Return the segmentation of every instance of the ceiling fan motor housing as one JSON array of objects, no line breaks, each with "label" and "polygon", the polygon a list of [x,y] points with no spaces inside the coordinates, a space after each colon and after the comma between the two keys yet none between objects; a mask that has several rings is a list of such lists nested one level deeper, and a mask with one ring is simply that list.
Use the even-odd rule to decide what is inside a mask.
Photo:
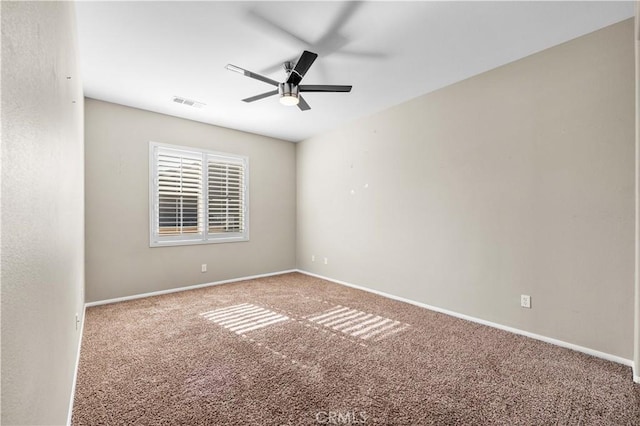
[{"label": "ceiling fan motor housing", "polygon": [[279,84],[279,89],[278,89],[280,97],[281,96],[295,97],[297,98],[299,94],[299,90],[298,85],[284,82]]}]

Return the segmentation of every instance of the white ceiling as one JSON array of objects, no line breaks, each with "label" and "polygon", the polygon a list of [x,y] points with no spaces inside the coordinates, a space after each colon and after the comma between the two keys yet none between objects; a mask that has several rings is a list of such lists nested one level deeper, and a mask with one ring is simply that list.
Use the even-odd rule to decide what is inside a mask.
[{"label": "white ceiling", "polygon": [[[443,2],[425,1],[403,2],[271,2],[214,1],[188,2],[81,2],[77,4],[81,68],[85,96],[198,121],[292,141],[299,141],[437,89],[633,16],[634,1],[614,2],[577,1],[565,2]],[[286,60],[297,59],[305,48],[320,55],[303,80],[303,84],[352,84],[352,93],[308,93],[303,96],[313,109],[304,112],[279,104],[277,95],[249,104],[240,99],[272,90],[273,86],[224,69],[228,63],[283,81],[286,75],[279,65]],[[172,102],[173,95],[205,103],[203,108],[197,109]]]}]

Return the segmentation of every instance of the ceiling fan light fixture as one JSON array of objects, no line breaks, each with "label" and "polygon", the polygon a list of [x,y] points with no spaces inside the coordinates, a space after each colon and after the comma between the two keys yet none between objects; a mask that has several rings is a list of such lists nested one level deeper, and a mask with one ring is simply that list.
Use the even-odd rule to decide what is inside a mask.
[{"label": "ceiling fan light fixture", "polygon": [[294,106],[298,104],[300,99],[296,96],[283,96],[281,97],[280,98],[280,103],[287,106]]},{"label": "ceiling fan light fixture", "polygon": [[287,106],[293,106],[298,105],[299,101],[299,90],[297,85],[286,83],[280,83],[279,85],[280,103]]}]

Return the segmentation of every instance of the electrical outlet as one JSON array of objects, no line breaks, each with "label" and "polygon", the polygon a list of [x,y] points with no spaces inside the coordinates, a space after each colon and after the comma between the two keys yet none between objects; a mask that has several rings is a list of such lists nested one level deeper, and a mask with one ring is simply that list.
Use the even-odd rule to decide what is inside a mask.
[{"label": "electrical outlet", "polygon": [[328,263],[328,258],[326,257],[324,257],[324,264],[327,265]]},{"label": "electrical outlet", "polygon": [[203,273],[207,272],[207,264],[202,264],[201,267],[201,272]]},{"label": "electrical outlet", "polygon": [[521,307],[526,308],[531,308],[531,297],[528,295],[521,295]]},{"label": "electrical outlet", "polygon": [[314,262],[315,262],[315,255],[311,255],[311,261]]}]

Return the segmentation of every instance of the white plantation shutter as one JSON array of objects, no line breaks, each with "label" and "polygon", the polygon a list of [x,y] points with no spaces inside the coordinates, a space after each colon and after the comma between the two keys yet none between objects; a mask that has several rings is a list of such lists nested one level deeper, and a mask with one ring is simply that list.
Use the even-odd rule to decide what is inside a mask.
[{"label": "white plantation shutter", "polygon": [[243,162],[232,159],[210,155],[207,159],[208,179],[208,233],[213,234],[236,233],[245,232],[245,167]]},{"label": "white plantation shutter", "polygon": [[157,208],[158,216],[156,231],[158,235],[167,236],[181,236],[194,234],[201,235],[203,231],[202,197],[203,193],[202,166],[202,157],[194,156],[192,153],[159,147],[157,153]]},{"label": "white plantation shutter", "polygon": [[248,240],[247,193],[248,159],[244,157],[201,150],[154,143],[150,144],[150,246],[159,246]]}]

